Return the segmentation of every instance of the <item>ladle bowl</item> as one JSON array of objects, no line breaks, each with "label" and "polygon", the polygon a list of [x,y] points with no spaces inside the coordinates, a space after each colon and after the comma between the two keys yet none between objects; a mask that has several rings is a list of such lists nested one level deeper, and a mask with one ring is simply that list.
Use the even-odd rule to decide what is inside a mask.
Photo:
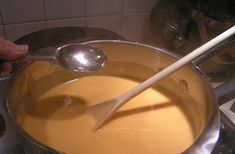
[{"label": "ladle bowl", "polygon": [[96,70],[100,68],[104,67],[105,64],[107,60],[107,58],[104,54],[102,50],[95,47],[89,46],[91,45],[74,44],[70,44],[57,49],[57,51],[55,57],[56,62],[65,68],[70,69],[74,71],[84,72],[88,72]]}]

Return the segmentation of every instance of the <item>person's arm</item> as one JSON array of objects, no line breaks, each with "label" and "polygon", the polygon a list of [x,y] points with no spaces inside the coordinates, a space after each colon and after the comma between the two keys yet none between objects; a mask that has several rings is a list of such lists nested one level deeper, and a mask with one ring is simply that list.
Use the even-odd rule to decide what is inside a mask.
[{"label": "person's arm", "polygon": [[[5,60],[14,60],[18,58],[22,57],[26,55],[28,51],[28,46],[26,45],[18,45],[10,41],[0,37],[0,59],[4,61]],[[11,63],[1,63],[0,67],[0,71],[3,72],[11,72],[12,68]]]}]

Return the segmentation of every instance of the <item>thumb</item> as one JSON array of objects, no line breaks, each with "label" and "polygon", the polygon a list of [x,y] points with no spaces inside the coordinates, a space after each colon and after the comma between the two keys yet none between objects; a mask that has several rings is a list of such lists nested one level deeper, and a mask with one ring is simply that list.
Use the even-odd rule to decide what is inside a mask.
[{"label": "thumb", "polygon": [[21,57],[27,55],[28,51],[28,45],[13,45],[11,46],[1,46],[0,51],[0,55],[1,59],[6,60],[13,60]]}]

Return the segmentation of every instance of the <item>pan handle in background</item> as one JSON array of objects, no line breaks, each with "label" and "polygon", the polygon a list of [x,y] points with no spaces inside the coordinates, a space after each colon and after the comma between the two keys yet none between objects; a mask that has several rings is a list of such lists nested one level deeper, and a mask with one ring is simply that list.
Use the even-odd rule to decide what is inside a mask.
[{"label": "pan handle in background", "polygon": [[[221,105],[225,103],[233,98],[234,98],[235,94],[235,74],[233,74],[229,79],[219,86],[215,88],[215,92],[219,102],[219,105]],[[220,43],[215,47],[211,49],[204,54],[195,59],[192,63],[195,65],[199,66],[201,63],[209,59],[220,52],[221,51],[226,47],[228,47],[234,44],[235,42],[235,35],[232,36]]]},{"label": "pan handle in background", "polygon": [[226,39],[214,47],[210,49],[206,52],[205,53],[198,57],[194,60],[193,61],[192,63],[198,66],[199,65],[205,61],[209,59],[222,51],[222,49],[223,49],[232,45],[235,43],[235,35],[232,36]]},{"label": "pan handle in background", "polygon": [[221,105],[234,98],[235,98],[235,75],[233,75],[230,79],[221,85],[215,88],[215,92],[217,97],[219,101],[219,105]]}]

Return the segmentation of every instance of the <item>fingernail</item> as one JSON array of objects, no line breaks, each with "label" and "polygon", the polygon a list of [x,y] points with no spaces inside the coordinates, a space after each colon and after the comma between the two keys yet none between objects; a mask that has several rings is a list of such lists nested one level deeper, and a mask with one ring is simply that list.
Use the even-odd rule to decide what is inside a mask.
[{"label": "fingernail", "polygon": [[27,51],[28,51],[29,48],[28,45],[18,45],[18,50]]}]

